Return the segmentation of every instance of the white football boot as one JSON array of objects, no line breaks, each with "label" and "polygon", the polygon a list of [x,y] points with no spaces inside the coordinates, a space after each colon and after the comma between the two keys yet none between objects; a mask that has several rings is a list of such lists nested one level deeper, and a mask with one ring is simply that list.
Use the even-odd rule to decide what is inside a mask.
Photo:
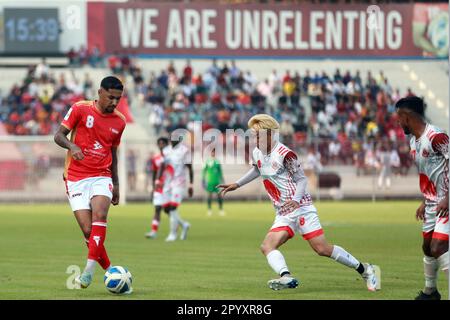
[{"label": "white football boot", "polygon": [[368,264],[370,263],[363,263],[365,270],[363,274],[362,275],[363,278],[366,282],[367,287],[369,291],[374,292],[381,289],[381,271],[379,267],[379,266]]},{"label": "white football boot", "polygon": [[268,281],[268,285],[270,289],[275,290],[279,290],[291,288],[295,288],[299,285],[299,281],[290,275],[284,275],[284,276],[277,279],[275,279]]},{"label": "white football boot", "polygon": [[164,240],[167,242],[172,242],[177,240],[177,234],[175,233],[170,233],[166,239]]},{"label": "white football boot", "polygon": [[180,235],[180,240],[186,240],[188,231],[190,227],[190,224],[187,222],[185,222],[182,227],[182,231]]}]

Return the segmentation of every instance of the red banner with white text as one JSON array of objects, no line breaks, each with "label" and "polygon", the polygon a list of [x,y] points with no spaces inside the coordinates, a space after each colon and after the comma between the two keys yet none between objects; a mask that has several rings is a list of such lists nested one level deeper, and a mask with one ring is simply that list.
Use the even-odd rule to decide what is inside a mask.
[{"label": "red banner with white text", "polygon": [[231,5],[203,3],[205,4],[156,3],[135,1],[128,3],[88,3],[88,43],[90,47],[97,44],[105,53],[124,52],[132,54],[184,56],[273,57],[287,58],[312,57],[424,57],[431,56],[446,57],[448,53],[448,4],[389,4],[377,6],[355,5],[319,5],[307,4],[273,5],[253,4]]}]

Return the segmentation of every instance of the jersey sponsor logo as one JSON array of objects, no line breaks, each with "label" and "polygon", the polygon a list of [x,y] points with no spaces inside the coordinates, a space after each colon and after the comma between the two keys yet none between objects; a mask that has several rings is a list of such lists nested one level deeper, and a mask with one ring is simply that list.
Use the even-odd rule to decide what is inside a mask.
[{"label": "jersey sponsor logo", "polygon": [[103,146],[96,140],[94,144],[94,150],[98,150],[103,148]]},{"label": "jersey sponsor logo", "polygon": [[260,159],[259,161],[258,159],[257,164],[258,168],[261,168],[262,166]]}]

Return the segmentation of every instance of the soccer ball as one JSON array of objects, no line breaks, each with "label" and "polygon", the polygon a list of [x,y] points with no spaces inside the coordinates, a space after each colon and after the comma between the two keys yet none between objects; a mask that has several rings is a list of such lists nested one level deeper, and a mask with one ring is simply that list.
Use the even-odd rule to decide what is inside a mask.
[{"label": "soccer ball", "polygon": [[104,282],[107,290],[113,294],[117,294],[130,293],[132,288],[132,276],[130,272],[125,268],[121,266],[111,266],[106,272],[104,278]]}]

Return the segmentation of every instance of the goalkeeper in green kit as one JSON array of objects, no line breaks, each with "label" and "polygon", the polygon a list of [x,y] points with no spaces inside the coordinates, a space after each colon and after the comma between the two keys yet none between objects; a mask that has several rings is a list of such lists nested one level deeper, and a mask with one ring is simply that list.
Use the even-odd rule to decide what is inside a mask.
[{"label": "goalkeeper in green kit", "polygon": [[224,182],[222,170],[220,162],[215,158],[215,151],[214,148],[211,152],[211,157],[207,159],[204,167],[202,173],[202,182],[203,188],[207,191],[208,195],[207,201],[208,207],[208,216],[212,216],[212,208],[211,210],[213,194],[217,194],[218,201],[219,207],[219,214],[222,216],[226,215],[223,209],[223,198],[219,194],[219,189],[216,188],[216,186]]}]

